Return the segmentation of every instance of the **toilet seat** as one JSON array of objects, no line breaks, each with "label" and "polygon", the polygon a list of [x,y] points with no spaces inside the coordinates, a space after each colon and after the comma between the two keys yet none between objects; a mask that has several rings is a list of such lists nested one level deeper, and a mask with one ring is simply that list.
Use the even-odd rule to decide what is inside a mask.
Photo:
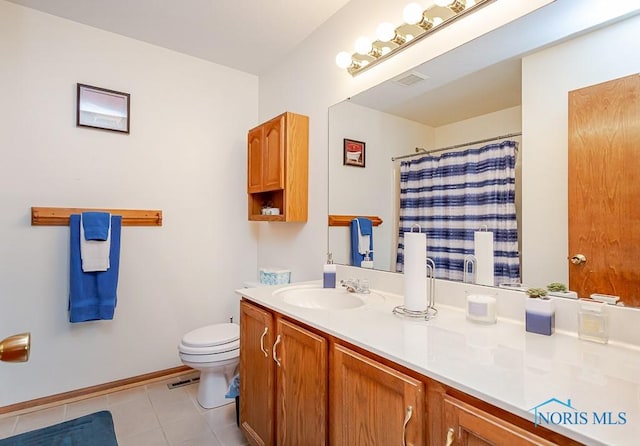
[{"label": "toilet seat", "polygon": [[196,355],[204,355],[221,354],[227,352],[239,350],[240,345],[238,340],[229,343],[213,346],[197,347],[193,347],[180,343],[178,349],[180,353]]},{"label": "toilet seat", "polygon": [[237,324],[229,323],[224,323],[205,326],[191,331],[184,335],[182,339],[182,344],[191,347],[206,347],[219,345],[229,343],[239,339],[239,327]]},{"label": "toilet seat", "polygon": [[180,353],[191,355],[210,355],[221,354],[229,352],[232,355],[223,355],[226,357],[232,356],[234,350],[239,350],[239,325],[231,323],[218,324],[212,325],[199,328],[185,334],[178,348]]}]

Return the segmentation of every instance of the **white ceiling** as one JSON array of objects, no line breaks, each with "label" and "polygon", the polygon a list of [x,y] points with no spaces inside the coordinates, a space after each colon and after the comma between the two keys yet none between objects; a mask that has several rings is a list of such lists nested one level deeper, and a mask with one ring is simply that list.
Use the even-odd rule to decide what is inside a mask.
[{"label": "white ceiling", "polygon": [[281,60],[319,26],[346,4],[348,0],[121,0],[8,0],[15,3],[91,26],[187,54],[256,75],[264,73]]}]

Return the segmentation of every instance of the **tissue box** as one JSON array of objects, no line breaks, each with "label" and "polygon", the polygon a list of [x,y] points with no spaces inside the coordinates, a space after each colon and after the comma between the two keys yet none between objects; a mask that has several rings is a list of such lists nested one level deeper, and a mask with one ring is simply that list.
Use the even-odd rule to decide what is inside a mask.
[{"label": "tissue box", "polygon": [[290,270],[285,269],[267,268],[259,268],[259,280],[261,284],[272,285],[285,284],[290,283],[290,277],[291,273]]}]

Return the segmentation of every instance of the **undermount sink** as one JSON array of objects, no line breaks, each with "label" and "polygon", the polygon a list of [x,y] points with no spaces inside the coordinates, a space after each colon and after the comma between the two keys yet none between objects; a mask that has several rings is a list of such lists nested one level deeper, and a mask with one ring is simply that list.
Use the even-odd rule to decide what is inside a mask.
[{"label": "undermount sink", "polygon": [[333,310],[341,310],[357,308],[367,304],[371,299],[380,298],[380,296],[369,294],[362,294],[350,293],[344,288],[323,288],[313,285],[300,285],[298,286],[291,286],[274,291],[273,295],[279,295],[285,303],[302,308],[312,309]]}]

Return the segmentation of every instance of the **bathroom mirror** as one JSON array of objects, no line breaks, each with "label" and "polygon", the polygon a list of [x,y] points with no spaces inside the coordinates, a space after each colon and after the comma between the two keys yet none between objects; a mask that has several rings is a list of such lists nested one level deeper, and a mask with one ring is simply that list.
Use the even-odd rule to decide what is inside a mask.
[{"label": "bathroom mirror", "polygon": [[[638,11],[627,12],[598,25],[574,22],[570,2],[556,2],[421,65],[399,77],[388,81],[329,108],[329,214],[378,216],[384,223],[374,228],[374,269],[394,271],[397,246],[397,215],[399,187],[399,162],[391,158],[410,154],[418,147],[437,149],[521,131],[523,136],[514,139],[520,143],[522,197],[518,211],[522,282],[532,286],[544,286],[551,282],[568,283],[569,269],[567,246],[567,92],[638,71],[627,60],[631,55],[612,55],[613,61],[600,63],[608,68],[594,74],[593,60],[607,58],[637,35]],[[348,227],[329,226],[328,248],[337,263],[349,264],[350,240]],[[344,137],[367,143],[367,165],[363,170],[342,165],[342,145]],[[564,26],[574,27],[567,37]]]}]

